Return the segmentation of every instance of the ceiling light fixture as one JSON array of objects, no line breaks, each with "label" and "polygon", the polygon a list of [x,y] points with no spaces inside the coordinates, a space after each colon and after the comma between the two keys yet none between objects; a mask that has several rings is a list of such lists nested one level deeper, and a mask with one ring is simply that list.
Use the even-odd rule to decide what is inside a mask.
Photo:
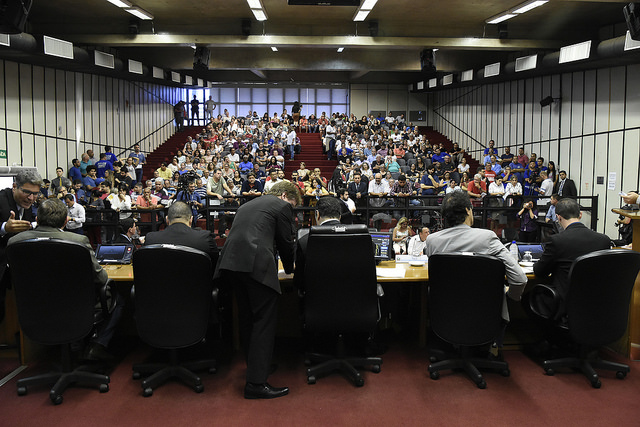
[{"label": "ceiling light fixture", "polygon": [[272,46],[271,49],[273,52],[278,52],[278,48],[276,46]]},{"label": "ceiling light fixture", "polygon": [[376,4],[378,0],[364,0],[363,4],[358,8],[352,20],[356,22],[361,22],[365,20],[373,8]]},{"label": "ceiling light fixture", "polygon": [[133,4],[125,0],[106,0],[110,3],[118,7],[123,8],[129,8],[133,6]]},{"label": "ceiling light fixture", "polygon": [[372,10],[373,8],[376,4],[378,0],[365,0],[361,6],[360,9],[365,10]]},{"label": "ceiling light fixture", "polygon": [[520,14],[527,12],[533,9],[543,5],[549,1],[547,0],[532,0],[523,3],[515,7],[510,10],[511,13]]},{"label": "ceiling light fixture", "polygon": [[131,14],[143,20],[153,20],[154,18],[152,14],[139,7],[135,6],[136,7],[128,8],[124,9]]},{"label": "ceiling light fixture", "polygon": [[488,24],[497,24],[517,16],[517,14],[510,13],[507,11],[508,12],[503,12],[490,18],[485,21]]},{"label": "ceiling light fixture", "polygon": [[370,12],[370,10],[358,10],[355,15],[353,19],[353,21],[360,22],[364,21]]},{"label": "ceiling light fixture", "polygon": [[251,9],[252,13],[253,13],[256,20],[261,21],[265,21],[267,20],[267,16],[264,10],[260,9]]},{"label": "ceiling light fixture", "polygon": [[339,47],[337,50],[338,53],[342,53],[343,52],[345,48],[343,47]]},{"label": "ceiling light fixture", "polygon": [[250,8],[253,9],[262,9],[263,7],[260,1],[261,0],[247,0],[247,2]]}]

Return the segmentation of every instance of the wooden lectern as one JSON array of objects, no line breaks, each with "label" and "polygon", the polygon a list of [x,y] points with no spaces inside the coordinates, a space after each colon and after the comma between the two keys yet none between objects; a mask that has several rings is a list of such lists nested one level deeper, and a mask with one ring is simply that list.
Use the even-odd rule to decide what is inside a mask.
[{"label": "wooden lectern", "polygon": [[[640,360],[640,273],[636,279],[632,295],[629,320],[629,333],[628,338],[623,345],[624,348],[619,349],[622,353],[634,360]],[[633,231],[632,240],[632,250],[640,252],[640,211],[632,210],[612,209],[612,212],[630,218],[632,222]]]}]

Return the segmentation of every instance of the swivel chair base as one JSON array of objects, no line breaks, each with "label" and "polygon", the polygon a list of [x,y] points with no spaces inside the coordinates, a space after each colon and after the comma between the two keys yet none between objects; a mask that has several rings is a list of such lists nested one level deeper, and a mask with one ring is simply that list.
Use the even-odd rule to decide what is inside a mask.
[{"label": "swivel chair base", "polygon": [[17,393],[20,397],[26,395],[28,387],[46,384],[54,384],[50,390],[50,399],[55,406],[63,402],[63,393],[68,387],[77,383],[92,385],[98,385],[101,393],[109,392],[110,376],[87,371],[92,368],[86,365],[79,366],[75,369],[71,369],[70,353],[69,346],[65,345],[62,349],[62,370],[21,379],[17,381]]},{"label": "swivel chair base", "polygon": [[593,388],[601,388],[601,383],[597,374],[595,368],[607,370],[616,371],[616,377],[623,380],[630,371],[629,365],[598,359],[597,350],[589,353],[582,357],[571,357],[549,360],[543,362],[543,367],[547,375],[553,376],[557,368],[565,367],[579,369],[587,378],[590,382]]},{"label": "swivel chair base", "polygon": [[382,358],[378,357],[337,357],[330,355],[312,353],[307,355],[307,360],[305,363],[310,364],[315,362],[319,364],[307,368],[307,380],[308,384],[315,384],[317,377],[327,375],[335,371],[340,372],[352,381],[356,386],[360,387],[364,385],[364,379],[361,373],[355,368],[362,367],[371,366],[371,371],[378,374],[381,370]]},{"label": "swivel chair base", "polygon": [[491,360],[479,358],[458,358],[454,359],[450,359],[430,364],[428,368],[431,379],[436,380],[440,378],[440,371],[452,369],[463,369],[474,382],[479,389],[486,389],[486,382],[478,369],[490,369],[499,371],[501,375],[506,377],[510,376],[509,366],[507,362],[495,360]]},{"label": "swivel chair base", "polygon": [[143,396],[148,397],[152,396],[153,390],[173,378],[177,378],[191,387],[195,392],[200,393],[204,390],[201,379],[193,371],[208,369],[208,372],[212,374],[216,372],[216,361],[213,359],[208,359],[182,363],[177,363],[177,350],[173,348],[170,352],[170,364],[154,363],[147,364],[143,363],[133,365],[133,380],[139,379],[144,375],[153,374],[142,381]]}]

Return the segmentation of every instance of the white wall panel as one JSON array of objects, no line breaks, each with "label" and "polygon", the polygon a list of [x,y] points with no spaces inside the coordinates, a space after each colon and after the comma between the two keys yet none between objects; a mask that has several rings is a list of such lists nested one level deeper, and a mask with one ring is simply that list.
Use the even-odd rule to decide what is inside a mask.
[{"label": "white wall panel", "polygon": [[[7,142],[8,144],[7,137],[7,133],[4,129],[0,129],[0,149],[5,150],[7,149]],[[0,159],[0,166],[7,166],[8,164],[8,159]]]},{"label": "white wall panel", "polygon": [[610,103],[611,121],[611,130],[619,130],[624,128],[625,91],[626,79],[625,67],[616,67],[611,69],[611,99]]},{"label": "white wall panel", "polygon": [[570,136],[578,136],[583,134],[584,96],[584,73],[580,71],[572,73],[571,78],[571,85],[572,89],[571,96]]},{"label": "white wall panel", "polygon": [[67,138],[66,113],[66,96],[65,75],[65,71],[56,70],[55,77],[55,97],[56,131],[56,135],[61,139]]},{"label": "white wall panel", "polygon": [[[76,122],[75,99],[75,73],[71,72],[65,72],[65,93],[66,97],[65,101],[66,119],[66,138],[72,141],[76,141]],[[75,157],[75,150],[69,154]]]},{"label": "white wall panel", "polygon": [[45,134],[46,130],[45,125],[45,100],[44,77],[44,67],[34,66],[33,69],[33,108],[34,128],[34,132],[41,135]]},{"label": "white wall panel", "polygon": [[595,177],[594,165],[595,163],[595,136],[585,136],[582,141],[582,155],[580,158],[580,182],[575,177],[573,178],[579,194],[587,196],[595,195],[594,189]]},{"label": "white wall panel", "polygon": [[19,90],[19,72],[18,63],[7,61],[5,63],[5,99],[6,125],[7,129],[19,131],[20,127],[20,113]]},{"label": "white wall panel", "polygon": [[572,74],[563,74],[561,77],[561,99],[557,102],[561,104],[561,125],[560,134],[562,138],[566,138],[570,136],[571,127],[572,97]]},{"label": "white wall panel", "polygon": [[584,134],[591,134],[595,132],[596,98],[596,78],[597,74],[595,70],[589,70],[584,73],[584,118],[582,126]]},{"label": "white wall panel", "polygon": [[32,78],[31,66],[26,64],[19,64],[19,86],[20,112],[19,110],[20,118],[20,129],[24,132],[33,132],[34,128],[33,123],[33,101]]},{"label": "white wall panel", "polygon": [[42,173],[49,170],[46,151],[46,138],[42,136],[36,136],[34,144],[35,146],[35,164],[38,168],[38,170]]},{"label": "white wall panel", "polygon": [[7,143],[7,157],[6,164],[4,159],[1,160],[3,165],[20,165],[21,161],[21,140],[19,132],[11,131],[7,131],[6,139]]},{"label": "white wall panel", "polygon": [[[598,231],[603,232],[604,228],[602,219],[607,215],[604,210],[606,201],[606,181],[608,168],[607,163],[608,144],[609,136],[605,134],[606,135],[596,135],[595,146],[595,159],[597,159],[594,164],[594,188],[593,195],[598,195],[599,197],[598,206],[600,214],[599,218]],[[604,177],[604,183],[599,185],[596,181],[598,177]]]},{"label": "white wall panel", "polygon": [[626,128],[636,127],[640,127],[640,64],[628,65],[626,79],[627,83],[626,98]]},{"label": "white wall panel", "polygon": [[611,70],[607,68],[608,69],[601,69],[597,70],[596,93],[596,132],[604,132],[610,130],[609,124],[610,98],[610,84]]},{"label": "white wall panel", "polygon": [[615,189],[610,190],[605,185],[606,193],[605,209],[599,217],[601,221],[604,220],[604,233],[610,236],[614,236],[618,233],[615,224],[615,215],[611,214],[611,209],[620,207],[620,198],[618,194],[621,190],[622,166],[623,132],[610,133],[608,152],[608,171],[604,182],[608,182],[608,174],[612,173],[616,173],[616,182]]},{"label": "white wall panel", "polygon": [[[6,128],[6,114],[7,108],[6,108],[5,85],[5,68],[4,70],[5,61],[0,59],[0,107],[2,111],[0,113],[0,128]],[[4,141],[4,135],[7,135],[3,133],[0,141]]]},{"label": "white wall panel", "polygon": [[620,187],[623,191],[628,191],[640,189],[640,173],[639,169],[640,149],[640,130],[635,129],[626,132],[624,137],[623,162],[623,170],[622,177],[618,178],[621,180]]}]

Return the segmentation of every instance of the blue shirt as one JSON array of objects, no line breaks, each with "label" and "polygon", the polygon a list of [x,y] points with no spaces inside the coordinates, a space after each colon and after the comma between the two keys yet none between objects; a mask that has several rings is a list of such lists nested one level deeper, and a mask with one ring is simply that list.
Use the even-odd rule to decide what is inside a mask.
[{"label": "blue shirt", "polygon": [[80,168],[73,166],[75,167],[70,168],[69,173],[69,178],[71,179],[72,183],[76,180],[78,180],[82,181],[83,178],[82,175]]},{"label": "blue shirt", "polygon": [[83,178],[83,184],[88,190],[90,186],[92,191],[95,187],[96,187],[102,182],[105,180],[102,178],[96,178],[95,180],[89,176],[87,176]]},{"label": "blue shirt", "polygon": [[102,178],[106,177],[105,176],[105,170],[109,170],[113,171],[113,168],[112,163],[107,160],[98,160],[100,161],[96,162],[95,166],[97,170],[97,177]]},{"label": "blue shirt", "polygon": [[107,160],[113,164],[114,163],[119,160],[117,158],[112,152],[105,152]]},{"label": "blue shirt", "polygon": [[[146,159],[145,155],[141,152],[139,153],[131,152],[128,157],[130,157],[135,158],[139,160],[138,165],[142,166],[142,162],[143,164],[146,160]],[[135,162],[134,160],[134,164],[135,166]]]},{"label": "blue shirt", "polygon": [[243,172],[250,172],[253,168],[254,167],[252,162],[248,161],[249,162],[240,162],[239,167],[240,171]]}]

